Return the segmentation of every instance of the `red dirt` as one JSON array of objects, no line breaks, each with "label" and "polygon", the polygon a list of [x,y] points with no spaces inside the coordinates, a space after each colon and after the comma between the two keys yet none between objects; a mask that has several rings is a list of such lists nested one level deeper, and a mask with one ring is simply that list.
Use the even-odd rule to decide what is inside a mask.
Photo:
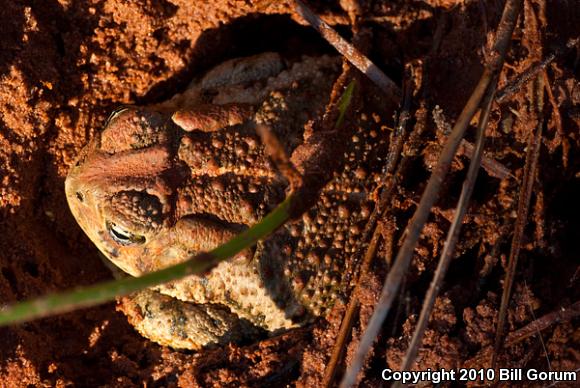
[{"label": "red dirt", "polygon": [[[208,2],[194,1],[32,0],[0,3],[0,296],[5,304],[112,278],[94,248],[71,217],[64,194],[64,177],[79,151],[102,126],[110,110],[121,104],[158,102],[184,88],[191,76],[225,59],[273,49],[294,57],[304,53],[332,52],[313,31],[301,24],[288,2],[227,0]],[[339,304],[330,316],[313,326],[253,344],[192,354],[158,346],[138,336],[112,302],[102,306],[0,329],[0,380],[3,386],[219,386],[292,384],[308,386],[319,385],[345,308]],[[482,172],[456,254],[440,296],[415,369],[469,366],[482,367],[487,363],[478,358],[493,341],[525,157],[526,140],[533,130],[529,84],[492,110],[485,153],[508,168],[515,177],[501,181]],[[422,100],[429,117],[419,156],[392,201],[392,213],[401,229],[394,232],[396,240],[416,205],[443,140],[430,115],[437,104],[450,122],[456,117],[481,74],[487,30],[493,31],[501,13],[501,2],[437,1],[361,1],[366,26],[373,33],[371,58],[400,84],[404,63],[417,59],[429,60],[423,76],[423,95],[414,96],[414,110]],[[578,80],[579,50],[571,48],[546,68],[557,111],[545,95],[544,141],[506,329],[513,332],[540,317],[579,300],[580,263],[575,242],[580,241],[579,182],[580,84]],[[381,369],[398,367],[408,344],[458,196],[468,159],[463,155],[457,159],[441,197],[426,228],[396,310],[378,342],[365,377],[365,385],[379,385]],[[525,16],[521,16],[500,82],[500,87],[576,35],[580,8],[575,2],[553,3],[535,0],[526,2]],[[535,335],[509,348],[499,360],[501,366],[548,369],[547,358],[553,370],[574,370],[580,368],[580,329],[577,320],[555,323],[541,333],[546,350]],[[386,270],[377,262],[360,296],[362,307],[346,356],[347,363],[372,311]],[[316,11],[348,35],[347,16],[336,1],[311,1]],[[444,17],[440,47],[429,55],[436,27]],[[392,118],[378,110],[377,121],[393,127]],[[385,243],[378,254],[383,257],[390,253]],[[368,95],[369,105],[381,101]]]}]

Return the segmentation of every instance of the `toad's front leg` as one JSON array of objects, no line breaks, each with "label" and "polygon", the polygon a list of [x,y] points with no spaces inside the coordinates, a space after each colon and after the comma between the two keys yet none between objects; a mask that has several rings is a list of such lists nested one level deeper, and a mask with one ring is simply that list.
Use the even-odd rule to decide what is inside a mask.
[{"label": "toad's front leg", "polygon": [[181,301],[152,290],[140,291],[122,299],[118,308],[126,314],[130,322],[140,334],[160,344],[179,349],[199,350],[203,348],[219,345],[224,345],[231,342],[238,342],[244,338],[256,337],[260,330],[246,320],[241,319],[227,308],[218,304],[198,304]]}]

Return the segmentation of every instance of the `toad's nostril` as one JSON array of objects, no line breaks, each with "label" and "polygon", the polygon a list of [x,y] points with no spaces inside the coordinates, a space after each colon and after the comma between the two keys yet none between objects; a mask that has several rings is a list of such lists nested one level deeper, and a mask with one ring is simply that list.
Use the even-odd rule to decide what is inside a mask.
[{"label": "toad's nostril", "polygon": [[77,191],[76,194],[77,199],[82,203],[83,201],[84,203],[84,195],[79,191]]}]

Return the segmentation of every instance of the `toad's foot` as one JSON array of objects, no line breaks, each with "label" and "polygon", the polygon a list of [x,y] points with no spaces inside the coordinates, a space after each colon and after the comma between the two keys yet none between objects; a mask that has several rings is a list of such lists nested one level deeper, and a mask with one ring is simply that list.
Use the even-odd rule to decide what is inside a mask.
[{"label": "toad's foot", "polygon": [[120,302],[119,309],[126,314],[130,322],[140,334],[160,344],[177,348],[196,350],[210,346],[223,345],[232,342],[238,342],[249,335],[254,336],[258,335],[260,330],[246,320],[241,319],[235,314],[231,313],[227,307],[215,304],[197,304],[181,301],[152,290],[143,290],[124,298]]}]

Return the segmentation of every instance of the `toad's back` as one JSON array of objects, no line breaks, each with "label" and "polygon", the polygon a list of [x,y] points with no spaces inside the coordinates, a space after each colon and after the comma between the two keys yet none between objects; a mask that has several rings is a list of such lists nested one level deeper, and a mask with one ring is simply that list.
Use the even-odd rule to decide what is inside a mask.
[{"label": "toad's back", "polygon": [[[183,93],[164,103],[142,108],[125,108],[114,113],[101,133],[83,151],[76,166],[72,168],[66,181],[67,197],[72,211],[82,228],[105,255],[126,272],[136,276],[185,260],[197,252],[213,248],[256,222],[284,198],[287,184],[268,159],[253,127],[257,123],[266,124],[279,138],[289,155],[302,143],[310,121],[322,116],[339,64],[338,59],[328,57],[306,58],[287,67],[277,54],[268,54],[229,61],[212,70]],[[175,347],[196,349],[202,346],[247,338],[264,329],[272,332],[291,327],[325,311],[346,287],[344,274],[349,271],[356,242],[373,207],[370,196],[375,187],[377,162],[383,149],[369,131],[358,129],[348,150],[345,165],[323,190],[319,201],[301,220],[285,226],[256,248],[219,265],[208,274],[190,277],[140,293],[123,301],[123,308],[138,331],[155,341]]]}]

